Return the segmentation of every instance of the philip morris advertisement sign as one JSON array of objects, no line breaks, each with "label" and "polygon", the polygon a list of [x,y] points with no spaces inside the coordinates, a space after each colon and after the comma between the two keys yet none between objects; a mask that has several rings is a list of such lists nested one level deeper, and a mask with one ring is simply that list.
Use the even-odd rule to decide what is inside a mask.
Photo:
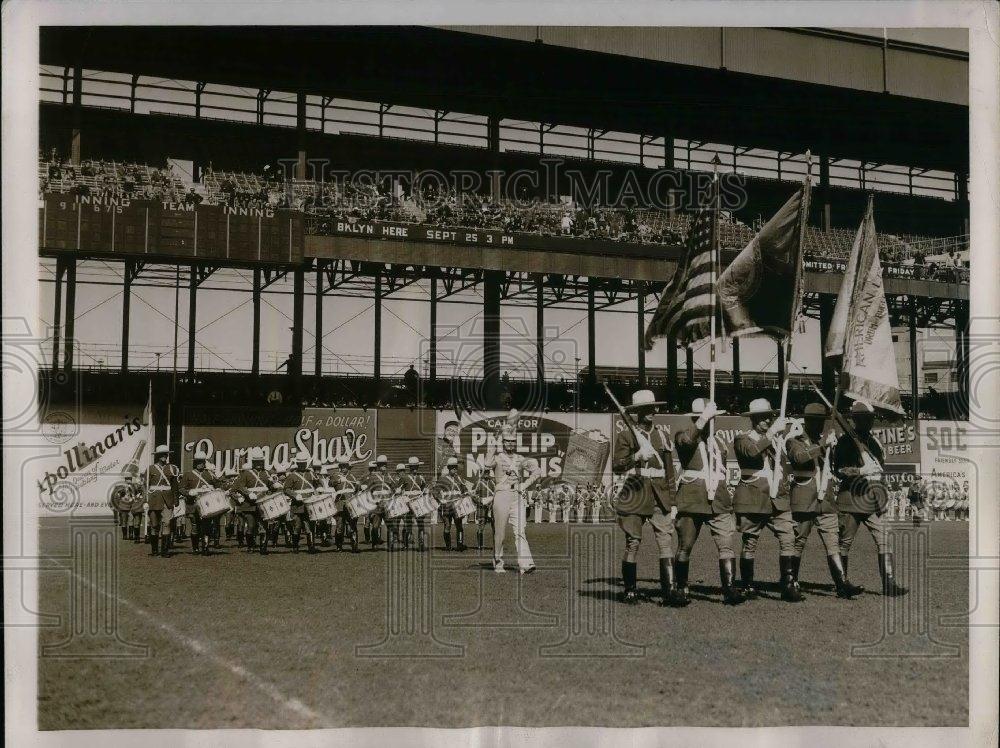
[{"label": "philip morris advertisement sign", "polygon": [[353,465],[365,465],[376,456],[377,412],[373,410],[320,408],[305,408],[300,411],[276,413],[274,418],[262,417],[260,409],[228,410],[212,423],[211,413],[198,414],[200,423],[184,424],[182,437],[183,447],[180,466],[185,470],[190,468],[194,452],[200,449],[207,453],[209,463],[218,473],[227,469],[239,470],[247,463],[250,448],[257,447],[264,449],[267,469],[288,465],[299,451],[306,451],[312,460],[318,459],[325,463],[334,463],[341,455],[346,455]]}]

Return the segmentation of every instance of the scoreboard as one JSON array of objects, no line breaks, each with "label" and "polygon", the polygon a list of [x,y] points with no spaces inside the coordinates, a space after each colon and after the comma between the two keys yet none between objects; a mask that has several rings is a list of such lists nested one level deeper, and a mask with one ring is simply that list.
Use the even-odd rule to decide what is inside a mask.
[{"label": "scoreboard", "polygon": [[302,259],[304,222],[302,212],[266,207],[231,208],[227,206],[200,205],[104,196],[96,197],[58,193],[45,193],[39,207],[39,246],[43,249],[131,255],[158,255],[166,257],[197,258],[250,262],[298,264]]}]

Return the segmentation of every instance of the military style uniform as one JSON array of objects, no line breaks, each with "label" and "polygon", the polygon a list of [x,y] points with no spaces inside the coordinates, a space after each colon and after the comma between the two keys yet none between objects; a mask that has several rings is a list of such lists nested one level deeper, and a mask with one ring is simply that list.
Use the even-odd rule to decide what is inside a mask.
[{"label": "military style uniform", "polygon": [[136,491],[129,481],[120,481],[113,486],[110,494],[109,503],[114,513],[115,524],[119,526],[122,539],[128,539],[130,528],[130,512]]},{"label": "military style uniform", "polygon": [[[258,527],[261,517],[257,502],[260,498],[270,492],[272,488],[272,479],[265,469],[244,468],[238,475],[230,487],[231,493],[237,497],[237,510],[243,530],[238,531],[238,543],[245,543],[248,551],[254,551]],[[264,535],[260,542],[261,551],[264,551],[267,541],[266,527]]]},{"label": "military style uniform", "polygon": [[155,462],[147,468],[146,483],[148,487],[147,500],[149,515],[149,531],[152,538],[153,554],[160,553],[166,557],[169,552],[172,516],[176,503],[176,494],[178,486],[179,469],[170,463]]},{"label": "military style uniform", "polygon": [[370,491],[377,505],[377,509],[369,515],[370,537],[371,544],[374,548],[380,541],[380,529],[383,524],[387,527],[387,533],[391,535],[387,513],[387,503],[393,495],[394,487],[392,478],[385,472],[385,468],[380,467],[368,476],[365,485],[366,489]]},{"label": "military style uniform", "polygon": [[782,439],[773,440],[755,430],[736,436],[734,448],[741,474],[740,481],[734,492],[733,505],[743,543],[740,559],[740,576],[748,597],[755,597],[754,578],[754,566],[755,552],[761,533],[766,526],[774,534],[779,544],[779,565],[783,596],[788,599],[801,597],[791,587],[794,583],[793,571],[795,550],[795,527],[791,512],[787,481],[784,480]]},{"label": "military style uniform", "polygon": [[[481,552],[484,546],[485,525],[490,524],[491,534],[495,531],[493,513],[493,501],[496,489],[496,482],[491,476],[485,475],[481,472],[473,491],[473,496],[477,506],[476,514],[477,530],[477,548]],[[538,504],[536,499],[536,509]]]},{"label": "military style uniform", "polygon": [[133,487],[132,497],[129,509],[130,521],[129,534],[135,544],[141,543],[146,539],[142,537],[142,530],[143,520],[146,514],[146,498],[142,487],[136,483]]},{"label": "military style uniform", "polygon": [[284,481],[282,490],[289,498],[291,506],[292,524],[291,528],[292,532],[291,539],[293,552],[298,553],[302,532],[305,531],[308,551],[312,553],[316,552],[314,537],[314,527],[306,511],[304,499],[314,493],[316,489],[316,478],[308,468],[300,469],[296,468],[289,472]]},{"label": "military style uniform", "polygon": [[196,501],[197,497],[202,491],[215,489],[221,482],[207,466],[201,469],[193,468],[183,474],[179,482],[179,492],[185,501],[185,514],[189,519],[191,530],[191,543],[193,552],[198,552],[200,544],[204,544],[201,551],[207,555],[209,539],[212,533],[212,526],[218,522],[211,519],[202,520]]},{"label": "military style uniform", "polygon": [[455,503],[466,493],[466,487],[460,479],[449,473],[440,477],[433,486],[432,493],[440,505],[440,511],[444,526],[443,532],[446,550],[451,550],[451,527],[453,522],[456,530],[456,546],[458,551],[465,551],[464,537],[463,518],[456,514]]},{"label": "military style uniform", "polygon": [[[403,537],[404,547],[409,548],[413,525],[417,526],[418,546],[421,551],[425,550],[426,538],[426,528],[427,516],[417,517],[411,510],[405,518]],[[427,492],[427,483],[423,476],[413,472],[408,472],[402,477],[400,489],[411,500]]]},{"label": "military style uniform", "polygon": [[622,567],[622,573],[625,589],[623,600],[630,603],[634,600],[637,587],[637,555],[641,542],[643,525],[648,521],[652,527],[660,561],[661,582],[664,602],[671,603],[677,594],[674,562],[677,546],[677,537],[672,510],[675,505],[676,476],[673,460],[673,448],[666,428],[658,425],[648,430],[637,424],[634,429],[651,444],[656,455],[651,460],[638,460],[640,444],[632,430],[626,428],[616,441],[612,465],[613,473],[625,478],[615,502],[618,523],[626,538]]},{"label": "military style uniform", "polygon": [[349,538],[353,553],[359,552],[357,528],[357,521],[351,516],[346,503],[351,499],[361,486],[360,482],[348,472],[339,472],[331,479],[331,484],[336,492],[336,524],[334,540],[337,550],[342,550],[345,532]]},{"label": "military style uniform", "polygon": [[[703,525],[707,525],[717,547],[724,598],[730,604],[742,603],[742,596],[732,587],[733,567],[735,556],[733,541],[736,528],[732,499],[725,482],[725,448],[716,434],[707,439],[692,420],[690,425],[679,431],[674,438],[675,452],[681,469],[677,484],[676,499],[677,514],[675,522],[678,538],[678,548],[676,565],[678,588],[686,599],[690,554]],[[709,452],[713,468],[709,470]]]}]

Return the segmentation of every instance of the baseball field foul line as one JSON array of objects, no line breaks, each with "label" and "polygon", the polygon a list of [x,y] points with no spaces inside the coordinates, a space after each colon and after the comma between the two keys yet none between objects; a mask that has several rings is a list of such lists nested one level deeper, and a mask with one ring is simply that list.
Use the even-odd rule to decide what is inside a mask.
[{"label": "baseball field foul line", "polygon": [[152,625],[200,656],[207,657],[216,664],[248,682],[283,707],[323,727],[334,726],[333,721],[318,713],[297,699],[287,696],[273,684],[244,667],[212,651],[208,645],[183,633],[140,606],[116,594],[102,590],[91,581],[70,570],[72,575],[99,593],[108,594],[121,605],[143,618]]}]

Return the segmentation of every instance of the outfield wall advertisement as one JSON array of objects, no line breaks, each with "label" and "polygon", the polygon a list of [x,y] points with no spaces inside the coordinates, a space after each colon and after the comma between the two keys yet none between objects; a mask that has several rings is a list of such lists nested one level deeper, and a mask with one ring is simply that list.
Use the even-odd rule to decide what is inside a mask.
[{"label": "outfield wall advertisement", "polygon": [[40,515],[45,516],[67,515],[80,516],[110,514],[109,501],[113,486],[122,480],[125,474],[143,472],[148,464],[151,451],[152,430],[143,405],[119,410],[84,408],[76,412],[53,410],[46,415],[41,425],[42,435],[51,446],[42,457],[24,463],[27,485],[34,483],[38,489]]},{"label": "outfield wall advertisement", "polygon": [[[588,431],[595,429],[606,436],[610,433],[611,419],[609,414],[561,413],[522,414],[516,419],[518,454],[535,459],[538,463],[543,477],[552,481],[560,480],[569,439],[574,430]],[[499,411],[463,415],[459,420],[453,411],[438,412],[435,442],[435,465],[438,473],[449,457],[458,457],[465,479],[472,479],[482,467],[490,444],[497,445],[500,427],[507,421],[508,413]],[[610,464],[604,467],[603,482],[610,481]]]},{"label": "outfield wall advertisement", "polygon": [[306,451],[312,460],[318,459],[325,463],[334,463],[342,456],[347,456],[353,466],[363,466],[376,457],[378,411],[357,409],[305,408],[297,418],[290,423],[271,425],[256,423],[255,414],[248,409],[246,422],[240,423],[240,416],[229,416],[221,426],[209,423],[185,424],[183,430],[181,464],[183,471],[190,468],[193,455],[199,449],[207,453],[209,465],[217,472],[233,469],[239,470],[246,464],[250,449],[257,447],[264,450],[267,469],[290,464],[297,452]]},{"label": "outfield wall advertisement", "polygon": [[920,444],[921,472],[924,477],[946,479],[960,483],[969,482],[970,490],[974,492],[977,484],[977,467],[968,446],[968,423],[956,421],[921,421],[920,426]]}]

